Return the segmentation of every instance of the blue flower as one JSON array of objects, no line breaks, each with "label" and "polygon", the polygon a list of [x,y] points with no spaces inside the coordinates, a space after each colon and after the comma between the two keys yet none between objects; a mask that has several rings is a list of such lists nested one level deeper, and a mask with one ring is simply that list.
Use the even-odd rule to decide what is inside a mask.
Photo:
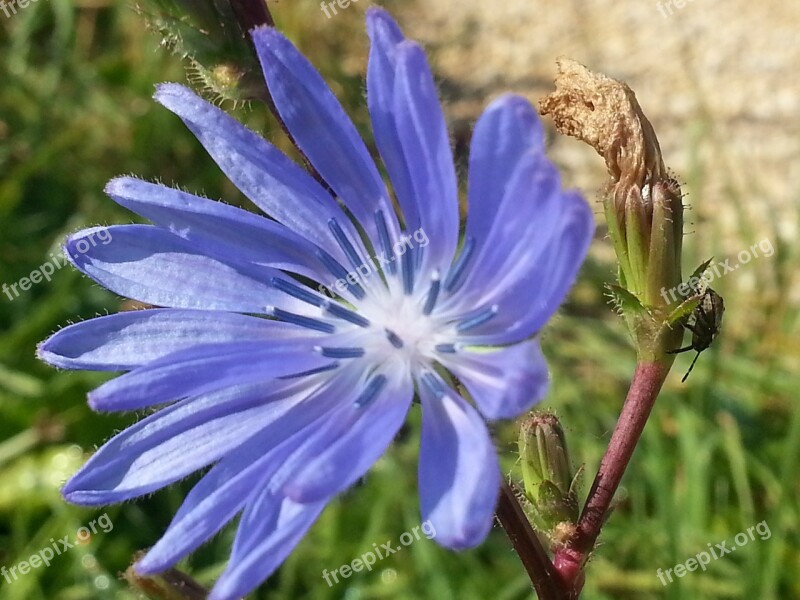
[{"label": "blue flower", "polygon": [[79,232],[66,241],[67,254],[78,269],[114,293],[162,308],[104,316],[64,328],[40,346],[39,357],[61,368],[126,372],[89,393],[89,404],[98,412],[162,408],[107,442],[63,488],[65,499],[81,505],[105,505],[148,494],[210,466],[185,500],[162,539],[136,565],[142,575],[165,570],[200,546],[242,513],[230,563],[212,591],[212,600],[235,599],[254,589],[278,567],[333,497],[354,484],[389,447],[417,395],[422,409],[419,486],[422,519],[431,521],[439,543],[454,550],[475,547],[489,534],[501,477],[496,452],[484,421],[517,416],[545,396],[549,376],[536,336],[563,301],[585,256],[594,229],[590,208],[576,192],[562,191],[559,175],[544,153],[542,128],[534,110],[524,98],[508,95],[492,103],[475,126],[469,163],[469,214],[462,240],[459,235],[458,185],[446,126],[426,57],[383,10],[372,9],[367,16],[371,44],[367,80],[368,102],[376,143],[394,188],[398,211],[367,148],[321,76],[285,37],[269,27],[252,31],[270,93],[287,127],[337,198],[273,146],[183,86],[160,85],[154,98],[181,118],[239,190],[272,219],[163,186],[127,177],[111,180],[106,191],[113,200],[154,223],[107,227],[105,244],[94,243],[97,228]]}]

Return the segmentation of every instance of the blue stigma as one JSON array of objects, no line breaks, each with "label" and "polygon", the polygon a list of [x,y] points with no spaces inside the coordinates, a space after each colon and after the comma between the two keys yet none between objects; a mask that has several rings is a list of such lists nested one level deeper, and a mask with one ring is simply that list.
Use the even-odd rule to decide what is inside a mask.
[{"label": "blue stigma", "polygon": [[342,306],[337,302],[333,301],[326,301],[323,305],[324,309],[329,313],[334,316],[364,328],[369,327],[370,321],[357,313]]},{"label": "blue stigma", "polygon": [[295,298],[308,303],[314,306],[320,307],[327,301],[323,298],[319,297],[309,290],[301,286],[284,279],[273,277],[271,280],[271,284],[277,289],[286,293]]},{"label": "blue stigma", "polygon": [[385,256],[388,262],[388,272],[393,275],[396,273],[396,265],[391,250],[391,244],[388,229],[386,223],[384,214],[382,210],[377,210],[375,214],[376,223],[380,242]]},{"label": "blue stigma", "polygon": [[353,269],[357,271],[362,264],[362,261],[358,254],[345,233],[335,218],[331,218],[328,222],[329,228],[340,247],[349,260]]},{"label": "blue stigma", "polygon": [[299,373],[286,376],[282,376],[275,379],[284,380],[289,379],[302,378],[336,369],[341,365],[337,362],[334,362],[325,366],[312,369]]},{"label": "blue stigma", "polygon": [[326,333],[334,333],[336,329],[333,324],[317,319],[296,314],[274,307],[267,307],[265,313],[281,321]]},{"label": "blue stigma", "polygon": [[457,332],[461,333],[479,326],[494,318],[498,311],[498,305],[492,305],[492,306],[478,311],[472,316],[466,318],[456,325]]},{"label": "blue stigma", "polygon": [[455,344],[451,343],[446,343],[444,344],[439,344],[435,346],[435,351],[441,353],[456,353],[456,348]]},{"label": "blue stigma", "polygon": [[354,404],[356,408],[363,408],[372,402],[382,390],[388,380],[385,375],[379,375],[371,379],[366,388],[355,401]]},{"label": "blue stigma", "polygon": [[414,285],[414,258],[412,249],[408,248],[403,255],[402,265],[403,269],[403,279],[404,291],[406,295],[410,295],[413,291]]},{"label": "blue stigma", "polygon": [[348,272],[338,261],[325,251],[318,249],[315,253],[317,257],[335,278],[344,282],[356,298],[361,299],[365,298],[365,293],[359,284],[353,284],[347,281]]},{"label": "blue stigma", "polygon": [[364,348],[356,347],[317,347],[318,350],[324,357],[337,359],[352,358],[358,358],[364,356],[365,352]]},{"label": "blue stigma", "polygon": [[431,284],[425,304],[423,308],[423,315],[430,315],[434,308],[438,297],[441,286],[440,276],[438,270],[433,273]]},{"label": "blue stigma", "polygon": [[465,270],[474,252],[475,246],[474,238],[468,237],[465,241],[461,251],[451,267],[446,278],[444,287],[447,292],[451,292],[455,291],[462,281]]},{"label": "blue stigma", "polygon": [[439,399],[444,396],[446,389],[440,380],[436,378],[433,374],[428,372],[422,375],[421,380],[437,399]]},{"label": "blue stigma", "polygon": [[402,339],[394,332],[389,329],[385,329],[386,334],[388,339],[393,346],[399,349],[404,346]]}]

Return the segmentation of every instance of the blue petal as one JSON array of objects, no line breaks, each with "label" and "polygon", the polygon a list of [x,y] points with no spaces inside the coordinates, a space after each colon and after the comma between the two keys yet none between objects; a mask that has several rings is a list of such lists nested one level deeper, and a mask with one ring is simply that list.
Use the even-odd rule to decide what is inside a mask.
[{"label": "blue petal", "polygon": [[85,505],[99,505],[115,503],[153,492],[215,462],[282,415],[298,401],[291,397],[312,390],[312,383],[305,381],[287,381],[236,387],[186,400],[164,409],[142,420],[116,436],[99,449],[63,489],[62,493],[69,502]]},{"label": "blue petal", "polygon": [[331,365],[332,361],[313,351],[312,343],[273,343],[261,342],[233,342],[192,347],[169,355],[109,381],[89,393],[89,405],[97,411],[111,411],[132,410],[211,392],[233,386],[260,382],[305,372]]},{"label": "blue petal", "polygon": [[268,305],[276,305],[287,310],[305,310],[308,306],[263,283],[281,272],[268,268],[243,264],[235,266],[206,255],[190,243],[158,227],[146,225],[123,225],[109,227],[104,230],[111,240],[109,244],[97,242],[99,229],[93,228],[76,233],[67,240],[65,249],[72,263],[81,271],[108,289],[122,296],[157,306],[264,314]]},{"label": "blue petal", "polygon": [[155,99],[182,119],[231,181],[255,204],[269,215],[328,252],[341,262],[346,259],[330,233],[327,223],[332,218],[341,223],[355,241],[359,239],[344,213],[326,191],[303,170],[271,144],[216,107],[204,101],[187,88],[176,84],[165,84],[158,87]]},{"label": "blue petal", "polygon": [[367,29],[371,42],[367,79],[367,98],[376,144],[389,174],[397,199],[402,210],[407,229],[416,230],[420,225],[420,216],[414,193],[413,175],[410,163],[406,159],[399,135],[399,130],[394,107],[395,76],[397,68],[396,50],[398,44],[405,39],[397,24],[385,10],[371,6],[367,13]]},{"label": "blue petal", "polygon": [[528,252],[519,254],[519,263],[510,266],[504,277],[491,279],[491,283],[497,287],[481,301],[498,306],[497,317],[463,337],[462,343],[483,345],[506,344],[516,342],[536,334],[560,307],[574,282],[579,269],[585,258],[594,232],[594,223],[591,209],[577,193],[566,192],[562,196],[563,211],[542,252],[532,246]]},{"label": "blue petal", "polygon": [[463,348],[452,354],[441,354],[438,360],[463,383],[485,417],[490,420],[515,418],[543,399],[548,389],[548,368],[537,339],[531,339],[511,346],[499,348],[493,350],[485,349],[474,351],[469,348]]},{"label": "blue petal", "polygon": [[[524,97],[507,94],[492,102],[485,110],[476,124],[470,146],[469,181],[469,199],[466,236],[475,240],[476,247],[481,248],[488,235],[516,168],[525,154],[532,150],[540,154],[544,152],[543,128],[535,110]],[[523,200],[517,200],[518,204],[523,204]]]},{"label": "blue petal", "polygon": [[391,238],[396,240],[399,228],[389,196],[375,164],[354,126],[336,98],[319,73],[297,49],[282,35],[273,29],[264,27],[253,30],[252,35],[270,92],[279,113],[299,146],[317,170],[363,227],[377,248],[379,237],[375,217],[376,211],[383,210]]},{"label": "blue petal", "polygon": [[126,312],[92,319],[63,328],[40,345],[38,349],[39,358],[59,368],[112,371],[131,370],[173,353],[196,345],[241,341],[273,340],[318,335],[310,330],[293,325],[229,312],[170,309],[152,309]]},{"label": "blue petal", "polygon": [[194,551],[216,534],[240,512],[255,489],[259,489],[264,483],[264,479],[276,468],[287,450],[281,449],[266,452],[256,447],[255,440],[264,436],[257,436],[226,456],[209,471],[191,491],[176,514],[165,534],[135,566],[136,572],[142,575],[150,575],[161,572],[173,566],[181,559]]},{"label": "blue petal", "polygon": [[[275,476],[271,484],[272,489],[282,485],[282,493],[296,502],[314,502],[327,498],[348,488],[360,478],[384,453],[403,424],[413,397],[413,386],[409,377],[405,373],[392,374],[388,383],[377,396],[364,405],[354,403],[355,396],[351,395],[351,400],[341,404],[321,428],[316,431],[292,456]],[[376,374],[372,372],[370,381],[374,381]]]},{"label": "blue petal", "polygon": [[453,258],[458,241],[459,225],[458,192],[454,164],[446,124],[438,98],[434,81],[423,50],[414,42],[404,41],[395,48],[396,66],[393,111],[403,157],[410,173],[414,199],[420,218],[420,226],[433,243],[426,249],[423,270],[429,272],[436,268],[446,270]]},{"label": "blue petal", "polygon": [[[560,178],[557,170],[541,152],[530,151],[521,158],[509,182],[482,247],[475,252],[463,286],[457,293],[460,302],[471,309],[485,304],[498,292],[494,288],[506,285],[516,277],[530,270],[552,241],[559,221],[569,206],[562,197]],[[520,262],[523,257],[529,262]]]},{"label": "blue petal", "polygon": [[112,180],[106,187],[106,193],[119,204],[204,249],[206,254],[220,258],[268,266],[297,273],[318,281],[330,280],[330,273],[316,256],[318,247],[300,235],[281,224],[229,205],[195,196],[182,191],[128,177]]},{"label": "blue petal", "polygon": [[352,376],[346,372],[326,381],[312,393],[306,396],[284,415],[271,423],[245,443],[222,459],[192,490],[177,513],[165,534],[136,566],[137,573],[145,574],[157,573],[172,566],[215,534],[264,488],[274,472],[328,414],[332,407],[354,384]]},{"label": "blue petal", "polygon": [[326,504],[326,500],[309,504],[300,504],[263,491],[261,497],[252,502],[248,506],[237,534],[237,543],[247,551],[234,551],[229,564],[214,586],[209,596],[209,600],[238,600],[256,588],[275,571],[292,551],[318,517]]},{"label": "blue petal", "polygon": [[422,431],[420,447],[419,470],[420,501],[423,521],[430,520],[435,530],[435,540],[443,546],[458,550],[474,547],[483,541],[491,529],[500,485],[500,471],[495,450],[483,420],[474,409],[437,377],[437,384],[441,388],[437,393],[423,382],[419,386],[423,410]]},{"label": "blue petal", "polygon": [[587,252],[594,229],[591,210],[578,193],[561,190],[559,173],[541,152],[532,149],[521,158],[508,185],[484,245],[472,259],[464,284],[440,304],[440,310],[453,316],[457,313],[466,314],[479,308],[497,307],[497,316],[481,326],[470,331],[463,343],[486,344],[500,344],[516,342],[535,334],[555,312],[567,293]]}]

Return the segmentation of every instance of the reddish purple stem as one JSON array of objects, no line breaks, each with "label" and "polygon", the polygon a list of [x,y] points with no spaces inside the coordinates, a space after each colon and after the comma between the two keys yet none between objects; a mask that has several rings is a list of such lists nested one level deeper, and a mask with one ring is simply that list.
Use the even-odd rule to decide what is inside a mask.
[{"label": "reddish purple stem", "polygon": [[646,424],[656,399],[669,370],[669,365],[658,363],[638,363],[622,411],[588,496],[575,533],[565,548],[556,553],[554,564],[562,579],[572,592],[572,598],[577,598],[583,585],[583,567],[596,542],[616,492]]}]

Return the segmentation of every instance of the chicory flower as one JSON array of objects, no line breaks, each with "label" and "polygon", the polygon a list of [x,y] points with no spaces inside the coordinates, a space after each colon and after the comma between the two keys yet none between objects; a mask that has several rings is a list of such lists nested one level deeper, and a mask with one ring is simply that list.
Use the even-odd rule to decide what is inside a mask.
[{"label": "chicory flower", "polygon": [[320,75],[286,38],[270,27],[251,32],[271,95],[291,134],[336,197],[269,143],[180,84],[160,85],[154,98],[184,121],[231,181],[271,219],[182,191],[128,177],[111,180],[106,191],[113,200],[153,223],[108,227],[109,245],[80,244],[97,229],[76,233],[65,245],[76,268],[116,294],[161,307],[100,317],[64,328],[40,346],[40,358],[61,368],[126,372],[89,393],[90,407],[101,412],[161,408],[107,442],[63,488],[66,500],[83,505],[105,505],[148,494],[209,466],[160,540],[135,566],[140,574],[160,573],[196,549],[241,513],[230,563],[212,591],[211,600],[236,599],[254,589],[279,566],[332,498],[356,482],[389,447],[417,396],[423,413],[419,465],[421,518],[432,523],[438,543],[457,550],[476,546],[490,531],[501,477],[497,456],[485,421],[515,417],[545,396],[549,374],[536,337],[571,287],[594,232],[591,210],[576,192],[562,190],[558,172],[544,154],[542,124],[526,99],[507,94],[491,104],[475,126],[469,168],[469,217],[460,237],[457,179],[446,125],[426,57],[383,10],[371,9],[367,17],[371,45],[367,80],[368,102],[377,146],[393,186],[398,211],[361,137]]}]

